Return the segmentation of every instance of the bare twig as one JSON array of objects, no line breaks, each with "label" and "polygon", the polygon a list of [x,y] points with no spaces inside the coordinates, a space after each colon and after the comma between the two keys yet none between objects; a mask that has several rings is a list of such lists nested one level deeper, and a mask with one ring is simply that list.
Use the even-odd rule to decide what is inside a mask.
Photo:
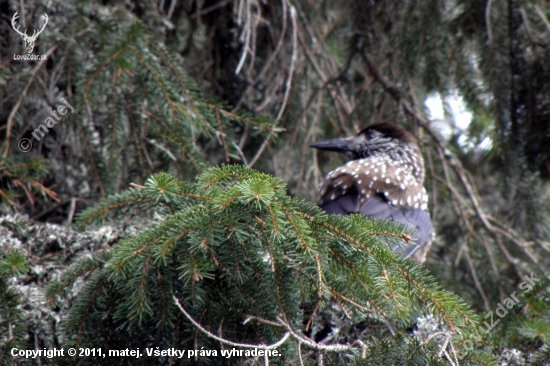
[{"label": "bare twig", "polygon": [[299,354],[300,359],[302,363],[301,345],[303,344],[311,348],[319,351],[340,352],[352,350],[356,344],[361,347],[363,356],[366,351],[366,346],[361,340],[357,340],[350,344],[324,344],[313,341],[295,332],[289,324],[280,317],[277,317],[277,323],[253,316],[249,316],[245,322],[254,319],[273,326],[281,326],[286,329],[286,332],[280,340],[270,345],[238,343],[223,338],[212,333],[196,321],[193,318],[183,307],[175,295],[174,294],[173,299],[176,305],[184,315],[197,329],[208,337],[224,344],[236,347],[254,348],[266,350],[274,349],[279,347],[287,341],[290,336],[292,338],[298,342]]},{"label": "bare twig", "polygon": [[282,25],[281,34],[274,50],[270,55],[268,59],[260,72],[252,82],[248,84],[245,90],[241,96],[235,108],[240,108],[241,105],[251,88],[255,86],[263,77],[267,70],[270,70],[271,65],[280,51],[283,44],[284,38],[286,32],[287,22],[287,12],[286,8],[287,4],[287,0],[282,0]]},{"label": "bare twig", "polygon": [[484,308],[486,312],[490,310],[490,305],[488,300],[482,287],[476,272],[472,260],[470,256],[470,250],[468,246],[466,244],[466,250],[464,251],[464,255],[468,263],[470,270],[475,286],[483,300],[484,304]]},{"label": "bare twig", "polygon": [[236,149],[240,156],[242,160],[244,165],[248,167],[249,167],[249,165],[244,154],[241,149],[239,145],[238,145],[233,142],[233,145]]},{"label": "bare twig", "polygon": [[192,318],[190,314],[186,312],[182,305],[180,303],[176,296],[173,296],[173,299],[176,305],[180,310],[194,326],[204,334],[209,337],[225,344],[236,347],[255,348],[266,350],[274,349],[280,346],[286,342],[290,335],[290,332],[285,333],[285,335],[278,341],[270,345],[258,345],[234,342],[217,336],[209,331],[203,327],[196,321]]},{"label": "bare twig", "polygon": [[177,0],[172,0],[170,4],[170,6],[167,15],[167,19],[171,19],[176,6]]},{"label": "bare twig", "polygon": [[249,44],[252,32],[253,32],[251,24],[251,11],[250,7],[249,0],[243,0],[246,4],[246,10],[245,8],[246,16],[246,21],[244,27],[243,32],[240,37],[243,42],[243,51],[241,57],[237,66],[235,70],[235,75],[239,74],[241,69],[244,64],[246,57],[249,52]]},{"label": "bare twig", "polygon": [[492,32],[491,21],[491,17],[490,13],[491,13],[492,0],[488,0],[487,3],[485,12],[485,16],[487,31],[487,43],[491,45],[492,39]]},{"label": "bare twig", "polygon": [[[248,167],[252,167],[257,161],[267,146],[273,134],[269,133],[253,158],[249,164],[247,164]],[[244,158],[244,153],[243,155],[243,160]]]},{"label": "bare twig", "polygon": [[243,324],[247,324],[249,322],[253,320],[258,322],[261,323],[267,324],[272,326],[281,327],[281,324],[265,319],[256,316],[250,315],[243,321]]},{"label": "bare twig", "polygon": [[338,352],[349,350],[352,348],[350,345],[334,344],[330,345],[324,345],[313,341],[298,334],[285,322],[279,317],[278,318],[279,323],[285,327],[290,336],[299,342],[304,344],[314,349],[327,351]]},{"label": "bare twig", "polygon": [[[217,3],[213,5],[200,10],[193,14],[189,17],[190,19],[197,18],[201,16],[203,16],[209,13],[225,6],[233,0],[225,0]],[[168,19],[170,19],[171,15],[170,11],[169,11],[168,15]],[[172,4],[171,6],[170,10],[171,9],[172,9]]]},{"label": "bare twig", "polygon": [[538,5],[535,5],[535,10],[536,8],[537,13],[541,18],[547,27],[550,29],[550,22],[543,12],[540,9]]},{"label": "bare twig", "polygon": [[291,5],[289,9],[292,26],[292,51],[288,77],[286,82],[285,91],[282,104],[276,117],[277,122],[281,118],[286,106],[290,92],[292,84],[292,79],[296,62],[297,52],[297,34],[296,13],[296,9]]},{"label": "bare twig", "polygon": [[71,224],[72,223],[76,207],[76,203],[78,200],[79,199],[74,197],[72,198],[71,199],[71,204],[69,209],[69,213],[67,219],[67,224]]},{"label": "bare twig", "polygon": [[[438,355],[440,358],[443,354],[452,366],[458,366],[459,364],[454,348],[451,341],[451,334],[444,332],[437,332],[430,335],[422,344],[426,344],[432,339],[439,336],[444,336],[443,345],[439,344],[439,350]],[[451,354],[446,350],[449,349]]]}]

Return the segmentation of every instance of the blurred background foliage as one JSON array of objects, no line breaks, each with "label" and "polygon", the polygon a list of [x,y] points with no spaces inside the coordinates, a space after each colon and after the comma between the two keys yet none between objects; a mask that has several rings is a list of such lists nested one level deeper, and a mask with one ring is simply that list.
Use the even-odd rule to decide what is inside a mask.
[{"label": "blurred background foliage", "polygon": [[[375,121],[393,121],[416,135],[426,161],[430,208],[437,235],[425,265],[445,288],[458,294],[478,311],[490,311],[511,294],[528,273],[544,278],[549,264],[550,94],[550,4],[541,0],[320,1],[188,0],[75,2],[10,0],[0,2],[2,40],[0,44],[0,190],[2,214],[26,213],[35,221],[72,224],[74,216],[108,194],[142,183],[153,173],[168,172],[188,183],[208,167],[222,163],[242,163],[285,180],[289,195],[315,202],[317,185],[325,172],[343,162],[342,157],[308,149],[308,144],[319,139],[351,135]],[[543,346],[548,354],[549,327],[534,327],[549,322],[545,287],[516,311],[530,318],[515,322],[507,343],[530,352]],[[47,61],[15,61],[12,55],[25,53],[21,37],[11,28],[12,15],[19,10],[21,29],[37,30],[44,12],[50,20],[35,44],[34,54],[47,54]],[[65,98],[74,108],[38,142],[31,134]],[[30,152],[21,152],[17,144],[26,137],[34,144]]]}]

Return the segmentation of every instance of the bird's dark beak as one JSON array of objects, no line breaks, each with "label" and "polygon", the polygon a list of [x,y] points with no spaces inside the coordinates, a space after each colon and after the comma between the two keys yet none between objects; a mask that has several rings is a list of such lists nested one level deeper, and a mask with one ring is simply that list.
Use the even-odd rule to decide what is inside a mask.
[{"label": "bird's dark beak", "polygon": [[342,152],[344,153],[350,151],[351,144],[353,139],[353,137],[349,138],[341,138],[337,139],[327,140],[316,142],[310,145],[310,147],[322,150],[338,152]]}]

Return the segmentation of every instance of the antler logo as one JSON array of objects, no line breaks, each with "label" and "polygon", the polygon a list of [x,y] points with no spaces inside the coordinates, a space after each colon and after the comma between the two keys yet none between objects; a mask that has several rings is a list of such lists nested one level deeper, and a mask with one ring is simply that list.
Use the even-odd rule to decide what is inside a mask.
[{"label": "antler logo", "polygon": [[26,34],[27,30],[23,32],[19,32],[19,27],[16,28],[16,20],[19,16],[18,15],[18,11],[12,16],[12,21],[11,23],[14,30],[21,35],[25,43],[25,47],[28,54],[31,54],[34,48],[35,43],[37,38],[42,32],[45,28],[48,22],[48,17],[45,12],[44,14],[45,19],[42,27],[39,31],[35,30],[34,31],[32,36],[29,36]]}]

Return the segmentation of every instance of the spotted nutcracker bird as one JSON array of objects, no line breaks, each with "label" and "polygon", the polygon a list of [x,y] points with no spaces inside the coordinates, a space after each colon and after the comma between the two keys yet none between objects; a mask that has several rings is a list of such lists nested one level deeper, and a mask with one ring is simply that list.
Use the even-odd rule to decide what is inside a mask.
[{"label": "spotted nutcracker bird", "polygon": [[404,258],[411,258],[421,263],[424,261],[431,242],[433,233],[427,204],[428,197],[423,186],[424,176],[424,165],[422,155],[412,135],[406,131],[388,122],[373,124],[364,129],[355,136],[317,142],[309,146],[318,149],[345,153],[351,159],[347,164],[328,173],[320,186],[320,207],[328,214],[335,213],[345,215],[360,213],[366,217],[390,219],[401,222],[416,230],[410,243],[405,246],[392,245],[392,249]]}]

